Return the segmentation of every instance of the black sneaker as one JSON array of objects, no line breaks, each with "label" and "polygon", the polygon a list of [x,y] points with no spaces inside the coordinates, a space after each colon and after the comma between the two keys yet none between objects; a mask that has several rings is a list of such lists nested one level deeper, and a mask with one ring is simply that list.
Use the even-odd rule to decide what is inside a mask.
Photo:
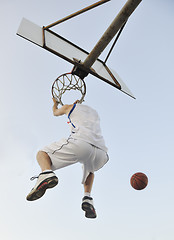
[{"label": "black sneaker", "polygon": [[52,188],[56,186],[58,183],[58,179],[53,171],[49,170],[51,171],[40,173],[39,176],[35,177],[32,177],[31,180],[34,180],[35,178],[39,178],[38,179],[34,187],[31,191],[27,196],[26,199],[29,201],[33,201],[38,199],[42,197],[45,193],[45,192],[48,188]]},{"label": "black sneaker", "polygon": [[82,204],[81,206],[83,211],[85,211],[85,217],[88,218],[95,218],[97,217],[95,209],[93,205],[93,198],[85,196],[85,198],[84,196],[82,200]]}]

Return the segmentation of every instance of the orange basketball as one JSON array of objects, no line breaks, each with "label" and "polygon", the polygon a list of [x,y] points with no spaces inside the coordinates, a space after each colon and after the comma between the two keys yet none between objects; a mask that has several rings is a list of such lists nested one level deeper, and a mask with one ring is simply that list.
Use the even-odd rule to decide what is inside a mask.
[{"label": "orange basketball", "polygon": [[148,183],[148,179],[146,175],[143,173],[139,172],[134,174],[133,174],[130,180],[130,183],[133,188],[137,190],[141,190],[145,188],[146,187]]}]

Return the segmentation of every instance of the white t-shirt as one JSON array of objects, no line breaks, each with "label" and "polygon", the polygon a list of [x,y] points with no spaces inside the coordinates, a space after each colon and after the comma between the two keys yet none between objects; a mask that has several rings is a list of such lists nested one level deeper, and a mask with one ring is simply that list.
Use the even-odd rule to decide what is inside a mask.
[{"label": "white t-shirt", "polygon": [[100,123],[100,119],[97,112],[89,106],[80,104],[74,104],[74,105],[70,112],[68,116],[71,130],[71,134],[72,138],[82,140],[91,144],[107,152],[107,147],[105,146],[105,142],[103,137],[101,133]]}]

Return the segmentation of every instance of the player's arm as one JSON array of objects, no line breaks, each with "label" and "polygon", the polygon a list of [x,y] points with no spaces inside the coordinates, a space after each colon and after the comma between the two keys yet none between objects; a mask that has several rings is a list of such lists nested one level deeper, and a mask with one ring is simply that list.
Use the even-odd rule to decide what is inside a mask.
[{"label": "player's arm", "polygon": [[53,106],[53,115],[56,116],[60,116],[66,114],[68,114],[73,105],[64,105],[60,108],[58,108],[58,105],[57,101],[53,98],[54,105]]}]

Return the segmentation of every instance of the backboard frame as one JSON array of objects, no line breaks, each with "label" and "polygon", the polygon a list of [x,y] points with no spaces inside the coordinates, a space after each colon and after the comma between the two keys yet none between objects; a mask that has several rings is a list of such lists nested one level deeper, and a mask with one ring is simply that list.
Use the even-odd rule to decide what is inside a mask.
[{"label": "backboard frame", "polygon": [[[89,53],[87,51],[68,40],[56,33],[49,29],[45,29],[28,20],[24,18],[23,18],[18,29],[17,34],[19,36],[31,42],[40,47],[41,47],[57,56],[58,56],[72,64],[77,67],[83,70],[88,74],[91,74],[96,77],[102,80],[132,97],[135,98],[131,91],[130,91],[119,76],[118,73],[116,76],[113,72],[103,61],[98,58],[95,62],[92,67],[88,68],[87,69],[84,65],[83,67],[83,61],[85,60]],[[58,45],[60,44],[59,40],[64,42],[63,43],[67,43],[69,48],[70,46],[74,49],[74,53],[73,57],[67,56],[66,56],[62,53],[60,53],[60,49],[56,51],[52,46],[51,48],[47,41],[48,34],[52,34],[49,36],[54,36],[56,39],[56,44]],[[66,53],[70,55],[70,52]],[[60,45],[61,49],[62,45]],[[77,55],[76,53],[77,50]]]}]

